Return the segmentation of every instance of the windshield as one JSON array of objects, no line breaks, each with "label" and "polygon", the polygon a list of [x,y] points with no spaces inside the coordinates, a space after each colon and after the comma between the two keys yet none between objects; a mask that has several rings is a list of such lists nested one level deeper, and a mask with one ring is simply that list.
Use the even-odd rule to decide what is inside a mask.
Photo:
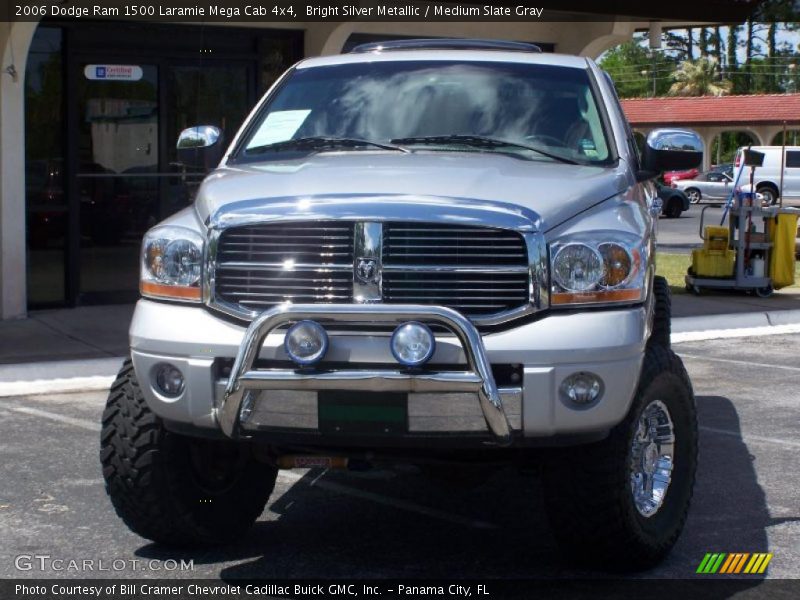
[{"label": "windshield", "polygon": [[265,160],[285,156],[286,152],[383,150],[501,152],[535,160],[587,163],[601,163],[610,160],[609,145],[586,70],[558,66],[492,62],[436,61],[379,61],[296,69],[260,111],[239,147],[237,159]]}]

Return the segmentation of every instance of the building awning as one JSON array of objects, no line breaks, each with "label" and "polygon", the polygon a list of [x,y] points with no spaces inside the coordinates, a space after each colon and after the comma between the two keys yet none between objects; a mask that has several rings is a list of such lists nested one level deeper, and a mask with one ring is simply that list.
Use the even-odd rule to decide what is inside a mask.
[{"label": "building awning", "polygon": [[800,94],[763,94],[757,95],[686,97],[669,97],[626,99],[622,101],[623,109],[632,127],[654,127],[674,125],[691,126],[730,126],[783,125],[800,125]]}]

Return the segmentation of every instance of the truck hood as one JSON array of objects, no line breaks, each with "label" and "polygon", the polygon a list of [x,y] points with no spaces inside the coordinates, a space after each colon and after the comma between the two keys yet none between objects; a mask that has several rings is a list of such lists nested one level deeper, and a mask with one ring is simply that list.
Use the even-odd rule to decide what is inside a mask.
[{"label": "truck hood", "polygon": [[226,213],[248,213],[251,217],[261,211],[272,214],[285,211],[288,203],[296,204],[298,200],[318,205],[348,198],[360,198],[373,217],[382,209],[377,203],[388,198],[400,198],[418,205],[431,204],[431,211],[445,211],[449,202],[467,203],[479,208],[488,205],[515,213],[540,231],[547,231],[577,214],[623,191],[631,184],[623,163],[610,167],[577,166],[544,160],[526,160],[500,154],[478,153],[417,152],[408,154],[360,151],[341,153],[321,153],[299,159],[261,162],[221,167],[207,177],[198,192],[196,207],[202,222],[213,223]]}]

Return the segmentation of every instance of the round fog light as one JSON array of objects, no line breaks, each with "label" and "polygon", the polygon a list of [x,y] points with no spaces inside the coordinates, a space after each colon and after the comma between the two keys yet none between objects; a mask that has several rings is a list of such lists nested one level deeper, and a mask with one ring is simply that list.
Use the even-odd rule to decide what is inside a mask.
[{"label": "round fog light", "polygon": [[292,361],[299,365],[306,366],[315,364],[323,358],[328,348],[328,337],[326,331],[319,323],[309,320],[302,320],[292,325],[286,333],[284,344],[285,351]]},{"label": "round fog light", "polygon": [[561,395],[575,405],[581,407],[590,405],[599,400],[603,392],[603,380],[598,376],[589,372],[578,372],[572,374],[563,380],[560,387]]},{"label": "round fog light", "polygon": [[180,370],[168,363],[161,363],[156,366],[155,373],[155,379],[156,385],[161,393],[168,397],[177,397],[183,392],[185,383],[184,378]]},{"label": "round fog light", "polygon": [[412,321],[399,325],[393,333],[390,342],[391,351],[396,360],[401,364],[408,367],[415,367],[426,363],[432,356],[435,350],[435,338],[429,327],[419,322]]}]

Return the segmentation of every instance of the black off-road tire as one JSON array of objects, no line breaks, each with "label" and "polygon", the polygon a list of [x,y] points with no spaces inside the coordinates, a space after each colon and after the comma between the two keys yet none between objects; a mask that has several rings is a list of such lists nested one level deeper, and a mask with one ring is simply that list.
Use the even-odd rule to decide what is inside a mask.
[{"label": "black off-road tire", "polygon": [[653,325],[648,345],[659,345],[666,348],[671,348],[671,291],[667,280],[661,276],[655,276],[653,281],[654,307]]},{"label": "black off-road tire", "polygon": [[[695,403],[691,384],[681,361],[670,349],[652,345],[647,351],[636,395],[626,418],[612,430],[608,438],[598,443],[555,452],[545,460],[543,471],[544,494],[550,522],[559,543],[568,559],[596,568],[600,565],[611,571],[638,571],[654,567],[667,555],[677,540],[685,523],[693,491],[696,469],[698,440]],[[659,511],[646,518],[636,509],[631,488],[631,446],[641,412],[654,400],[659,400],[668,408],[674,427],[675,443],[671,481]]]},{"label": "black off-road tire", "polygon": [[133,532],[155,542],[175,546],[213,545],[235,541],[249,529],[261,513],[274,487],[277,471],[274,467],[255,460],[248,444],[187,437],[168,431],[161,420],[149,409],[142,395],[130,360],[126,359],[111,389],[103,416],[100,455],[107,492],[118,515]]},{"label": "black off-road tire", "polygon": [[681,200],[676,197],[668,199],[664,212],[665,216],[670,219],[679,218],[683,211],[683,205]]}]

